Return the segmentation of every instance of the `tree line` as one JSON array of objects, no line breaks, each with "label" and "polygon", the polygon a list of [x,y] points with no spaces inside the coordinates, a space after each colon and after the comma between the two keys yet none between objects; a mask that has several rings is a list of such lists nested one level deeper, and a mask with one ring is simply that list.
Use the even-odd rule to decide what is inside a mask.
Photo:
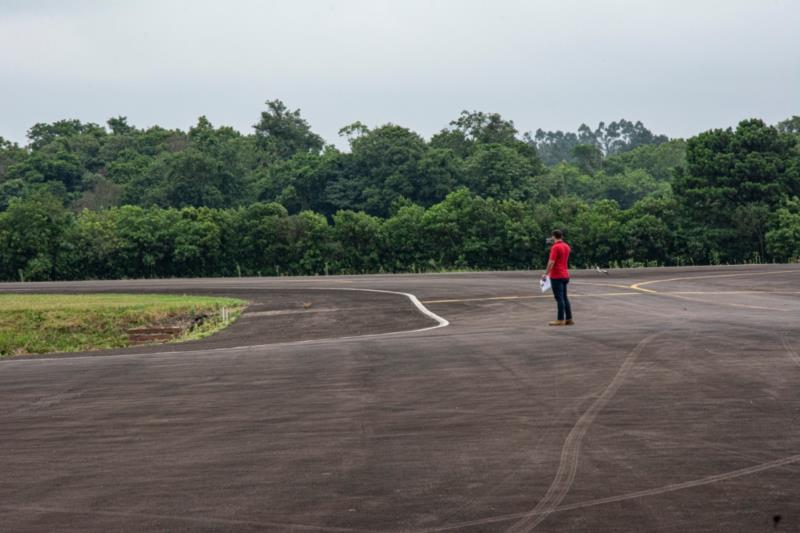
[{"label": "tree line", "polygon": [[642,123],[621,120],[591,128],[583,124],[575,133],[537,131],[523,134],[499,114],[466,111],[428,140],[394,123],[371,129],[358,121],[341,129],[350,147],[345,151],[325,142],[299,113],[271,100],[250,134],[212,125],[204,116],[188,131],[132,127],[123,116],[111,119],[104,127],[71,119],[32,126],[27,147],[0,139],[0,278],[37,280],[98,278],[412,272],[448,269],[502,269],[542,267],[545,237],[554,226],[562,228],[573,247],[575,266],[671,265],[795,260],[800,254],[800,116],[770,126],[757,119],[743,120],[736,128],[709,130],[685,141],[651,133]]}]

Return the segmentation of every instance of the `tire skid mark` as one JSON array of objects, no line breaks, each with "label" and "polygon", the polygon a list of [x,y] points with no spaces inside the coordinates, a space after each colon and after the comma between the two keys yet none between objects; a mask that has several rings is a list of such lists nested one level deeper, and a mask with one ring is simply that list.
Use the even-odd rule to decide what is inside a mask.
[{"label": "tire skid mark", "polygon": [[573,483],[577,470],[581,443],[586,433],[599,412],[610,400],[619,388],[627,375],[633,367],[639,355],[650,342],[661,333],[657,332],[644,337],[628,354],[615,376],[599,397],[595,400],[578,420],[568,435],[562,448],[559,466],[554,479],[545,495],[531,511],[524,514],[521,520],[511,526],[507,531],[513,533],[531,531],[543,521],[560,505]]},{"label": "tire skid mark", "polygon": [[[559,411],[546,416],[547,428],[536,440],[530,448],[537,449],[542,443],[546,441],[555,430],[553,422],[560,420],[569,415],[574,416],[579,412],[581,407],[589,400],[598,396],[603,391],[598,391],[600,390],[577,397],[578,403],[577,405],[565,407]],[[480,497],[473,498],[461,505],[450,509],[442,518],[443,522],[447,520],[451,517],[467,509],[473,504],[479,501],[480,499],[496,493],[518,474],[521,469],[531,464],[534,460],[534,456],[532,453],[529,457],[515,466],[517,467],[492,486],[489,490],[482,493]]]},{"label": "tire skid mark", "polygon": [[[800,463],[800,453],[791,456],[731,471],[684,482],[669,484],[664,486],[602,498],[593,499],[566,505],[560,505],[549,511],[540,511],[543,515],[557,512],[576,510],[584,508],[668,493],[729,480],[750,475],[784,466]],[[530,513],[516,513],[460,523],[424,531],[430,533],[510,521],[532,515]]]},{"label": "tire skid mark", "polygon": [[731,471],[684,482],[670,484],[660,487],[638,491],[621,495],[602,498],[561,506],[556,510],[561,511],[573,510],[582,508],[661,494],[715,483],[753,474],[772,469],[800,462],[800,453],[784,458]]},{"label": "tire skid mark", "polygon": [[[635,499],[688,489],[755,474],[763,471],[800,464],[800,453],[783,458],[757,464],[747,467],[701,478],[613,496],[589,500],[566,505],[557,505],[551,509],[535,509],[529,512],[515,513],[462,522],[441,527],[426,529],[417,533],[431,533],[506,522],[516,520],[520,521],[542,515],[541,522],[551,513],[574,510],[595,506]],[[781,340],[788,356],[800,367],[800,355],[789,343],[788,332],[782,332]],[[652,335],[641,342],[633,351],[642,348],[641,344],[652,340],[657,335]],[[751,461],[756,462],[756,458],[737,454],[741,458]],[[537,527],[538,522],[527,530]],[[619,376],[619,371],[614,380]]]},{"label": "tire skid mark", "polygon": [[800,366],[800,355],[790,346],[788,338],[788,334],[785,332],[781,334],[781,340],[784,347],[788,356],[792,359],[794,363]]}]

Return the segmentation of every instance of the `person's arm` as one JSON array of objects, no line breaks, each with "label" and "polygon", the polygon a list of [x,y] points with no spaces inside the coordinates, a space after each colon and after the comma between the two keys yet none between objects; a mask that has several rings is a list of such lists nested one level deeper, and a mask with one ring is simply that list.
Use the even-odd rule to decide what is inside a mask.
[{"label": "person's arm", "polygon": [[545,272],[542,277],[542,279],[548,277],[554,265],[555,261],[551,259],[550,259],[547,264]]},{"label": "person's arm", "polygon": [[549,276],[552,269],[555,263],[556,255],[556,250],[552,247],[548,261],[545,272],[542,277],[542,279],[543,279]]}]

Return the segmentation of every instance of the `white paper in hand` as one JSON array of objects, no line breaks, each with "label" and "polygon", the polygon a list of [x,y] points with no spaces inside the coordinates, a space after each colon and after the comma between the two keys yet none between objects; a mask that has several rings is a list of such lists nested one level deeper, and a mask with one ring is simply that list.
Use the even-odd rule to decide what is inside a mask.
[{"label": "white paper in hand", "polygon": [[549,277],[545,277],[542,279],[540,279],[540,284],[541,292],[543,293],[551,289],[551,282]]}]

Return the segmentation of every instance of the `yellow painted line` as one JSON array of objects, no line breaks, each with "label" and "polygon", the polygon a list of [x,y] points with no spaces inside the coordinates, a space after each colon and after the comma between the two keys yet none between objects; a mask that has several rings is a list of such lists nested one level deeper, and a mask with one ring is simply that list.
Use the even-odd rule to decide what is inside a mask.
[{"label": "yellow painted line", "polygon": [[782,309],[776,308],[733,303],[716,301],[712,302],[695,298],[690,298],[679,293],[659,292],[655,292],[655,294],[660,295],[668,296],[694,302],[735,307],[745,308],[750,309],[772,311],[784,312],[788,309]]},{"label": "yellow painted line", "polygon": [[721,274],[701,276],[689,276],[648,281],[630,285],[628,288],[650,294],[663,295],[695,302],[704,303],[712,303],[725,306],[759,310],[785,312],[785,309],[726,302],[709,302],[702,300],[686,297],[687,294],[694,295],[755,294],[759,293],[774,294],[797,294],[797,292],[779,291],[688,291],[663,292],[641,287],[645,285],[675,281],[684,281],[696,279],[710,279],[734,277],[759,276],[786,273],[800,273],[800,269],[786,270],[764,272],[746,272],[730,274]]},{"label": "yellow painted line", "polygon": [[[553,299],[552,295],[528,295],[524,296],[509,296],[487,297],[456,299],[428,300],[422,301],[423,304],[460,303],[462,302],[485,301],[521,300],[528,299]],[[570,294],[569,298],[597,297],[606,296],[623,296],[640,295],[640,293],[634,292],[614,292],[612,293],[584,294]]]},{"label": "yellow painted line", "polygon": [[662,294],[657,291],[650,289],[641,288],[638,283],[634,285],[631,285],[628,287],[634,290],[640,291],[643,293],[658,294]]},{"label": "yellow painted line", "polygon": [[[744,291],[684,291],[666,292],[647,289],[637,289],[641,292],[614,292],[590,294],[569,294],[570,298],[602,297],[615,296],[624,296],[639,295],[647,293],[665,296],[674,296],[692,301],[703,302],[703,300],[692,299],[685,296],[705,295],[748,294],[800,294],[800,291],[760,291],[756,290]],[[553,299],[552,295],[509,295],[507,296],[483,297],[456,299],[424,300],[422,304],[437,304],[488,301],[503,301],[537,299]],[[728,305],[746,307],[767,310],[779,310],[772,308],[720,302],[714,302],[724,305]]]},{"label": "yellow painted line", "polygon": [[800,294],[800,291],[763,290],[742,290],[738,291],[734,290],[735,291],[685,291],[663,292],[653,291],[659,294],[691,295],[713,295],[736,294],[784,294],[789,295],[796,294]]},{"label": "yellow painted line", "polygon": [[723,274],[699,276],[689,276],[665,279],[653,280],[630,285],[629,288],[646,292],[658,292],[648,289],[640,288],[644,285],[674,281],[680,281],[698,279],[704,279],[751,276],[757,276],[770,275],[784,273],[800,273],[800,269],[794,269],[792,270],[784,270],[764,272],[752,272],[728,274]]}]

